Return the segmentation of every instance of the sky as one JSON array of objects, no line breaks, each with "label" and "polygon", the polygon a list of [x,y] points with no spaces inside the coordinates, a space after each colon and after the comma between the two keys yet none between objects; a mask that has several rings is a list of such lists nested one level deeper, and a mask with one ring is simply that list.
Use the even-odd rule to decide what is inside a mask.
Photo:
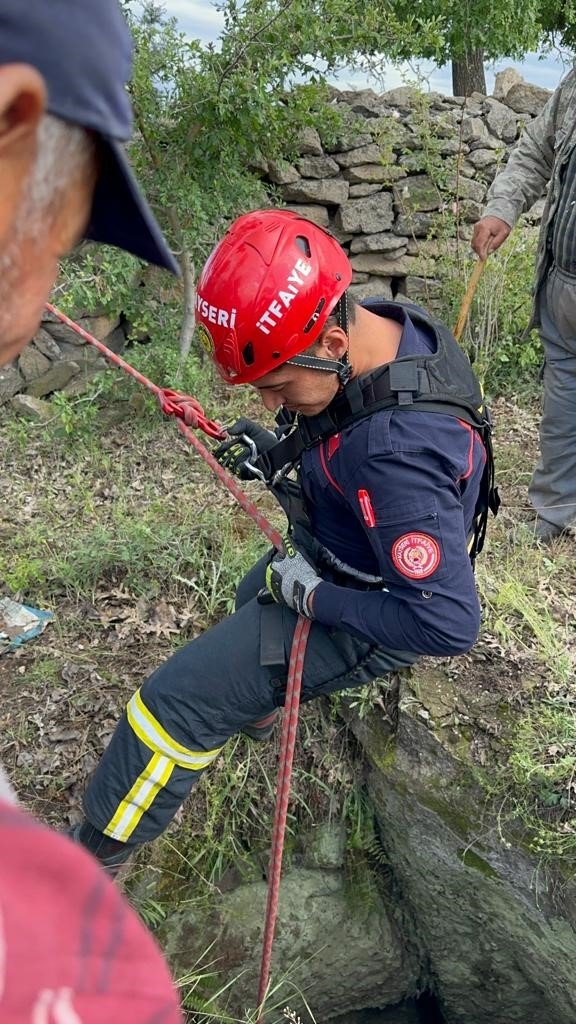
[{"label": "sky", "polygon": [[[209,0],[164,0],[164,5],[168,14],[175,17],[182,31],[194,38],[207,42],[217,40],[223,24],[221,14]],[[523,62],[517,62],[506,59],[494,66],[486,65],[487,92],[492,92],[495,72],[510,66],[516,68],[526,81],[553,90],[558,84],[567,67],[557,55],[539,58],[538,54],[528,54]],[[383,83],[377,83],[356,72],[353,68],[343,70],[332,82],[341,89],[373,87],[378,91],[395,88],[414,78],[414,66],[406,65],[397,68],[390,65],[386,69]],[[419,71],[424,74],[430,89],[451,94],[451,68],[437,68],[430,62],[421,61],[418,65]]]}]

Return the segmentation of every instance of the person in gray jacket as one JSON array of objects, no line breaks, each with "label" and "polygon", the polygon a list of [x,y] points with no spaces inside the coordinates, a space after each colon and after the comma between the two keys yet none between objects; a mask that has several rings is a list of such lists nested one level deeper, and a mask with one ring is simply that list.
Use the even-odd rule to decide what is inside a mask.
[{"label": "person in gray jacket", "polygon": [[538,327],[544,350],[544,398],[540,434],[540,456],[529,487],[529,497],[536,512],[535,535],[541,542],[549,543],[576,525],[576,70],[572,70],[556,90],[538,117],[527,125],[506,166],[491,185],[483,216],[475,226],[472,247],[480,258],[485,258],[505,241],[518,218],[549,188],[541,226],[536,263],[533,312],[529,328]]}]

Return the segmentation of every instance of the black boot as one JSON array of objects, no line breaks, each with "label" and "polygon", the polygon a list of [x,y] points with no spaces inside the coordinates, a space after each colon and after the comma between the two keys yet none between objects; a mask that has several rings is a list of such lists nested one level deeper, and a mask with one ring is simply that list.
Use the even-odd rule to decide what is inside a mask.
[{"label": "black boot", "polygon": [[64,834],[81,845],[97,859],[111,878],[116,879],[122,868],[134,851],[135,847],[108,837],[98,830],[85,818],[81,823],[66,830]]}]

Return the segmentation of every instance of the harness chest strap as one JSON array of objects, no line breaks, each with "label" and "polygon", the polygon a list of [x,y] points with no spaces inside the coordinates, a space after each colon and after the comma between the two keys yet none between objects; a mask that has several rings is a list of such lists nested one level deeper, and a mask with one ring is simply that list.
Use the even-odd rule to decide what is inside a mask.
[{"label": "harness chest strap", "polygon": [[[466,356],[449,330],[417,307],[409,307],[413,322],[434,335],[437,349],[429,354],[402,357],[348,383],[324,411],[315,417],[298,417],[291,432],[255,462],[292,522],[292,514],[305,515],[303,499],[296,496],[292,487],[290,494],[286,494],[285,474],[299,464],[303,452],[317,445],[361,419],[378,411],[390,409],[418,410],[453,416],[467,423],[478,431],[486,450],[486,462],[474,517],[475,524],[470,556],[472,561],[482,548],[486,531],[488,512],[497,513],[500,501],[494,479],[494,464],[491,440],[491,423],[489,411],[484,402],[480,386]],[[397,303],[385,303],[380,306],[381,315],[393,314],[406,307]],[[280,422],[286,426],[286,414],[280,413]]]}]

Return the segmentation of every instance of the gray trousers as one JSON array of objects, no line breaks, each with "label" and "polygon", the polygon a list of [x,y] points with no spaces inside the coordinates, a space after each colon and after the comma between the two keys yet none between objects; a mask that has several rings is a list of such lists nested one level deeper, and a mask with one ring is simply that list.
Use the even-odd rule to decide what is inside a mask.
[{"label": "gray trousers", "polygon": [[540,332],[545,358],[543,378],[544,387],[543,410],[540,428],[540,456],[529,487],[529,497],[539,516],[560,527],[567,527],[576,523],[576,278],[553,267],[539,293],[538,308],[540,319]]},{"label": "gray trousers", "polygon": [[[238,587],[236,612],[201,635],[166,661],[132,697],[95,772],[85,795],[84,805],[87,819],[106,835],[129,844],[143,843],[158,836],[166,827],[204,769],[213,761],[226,741],[246,724],[259,720],[284,703],[290,650],[297,617],[289,608],[258,603],[255,596],[264,584],[266,557],[254,567]],[[396,669],[412,664],[418,658],[415,653],[385,650],[342,631],[312,623],[306,652],[302,685],[302,702],[327,693],[362,685]],[[269,657],[276,647],[276,664]]]}]

